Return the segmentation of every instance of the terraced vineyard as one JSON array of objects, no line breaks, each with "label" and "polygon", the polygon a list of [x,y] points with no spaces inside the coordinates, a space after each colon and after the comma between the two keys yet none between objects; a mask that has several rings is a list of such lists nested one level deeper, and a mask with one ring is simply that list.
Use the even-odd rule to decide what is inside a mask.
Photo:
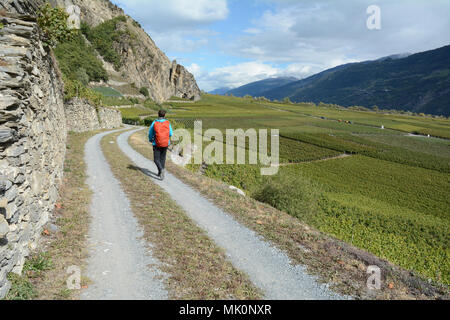
[{"label": "terraced vineyard", "polygon": [[[233,128],[254,129],[272,128],[280,130],[280,169],[278,175],[271,177],[261,177],[259,165],[209,165],[204,171],[205,175],[221,180],[243,189],[251,196],[279,208],[321,230],[354,245],[367,250],[404,268],[418,272],[425,278],[450,285],[450,140],[442,138],[450,138],[450,123],[448,119],[341,109],[335,106],[303,104],[298,105],[263,102],[251,99],[206,95],[201,101],[191,104],[171,102],[169,118],[192,130],[194,120],[203,120],[203,129],[216,128],[222,131]],[[198,170],[199,166],[191,165],[191,170]],[[433,137],[419,136],[411,133],[429,135]]]}]

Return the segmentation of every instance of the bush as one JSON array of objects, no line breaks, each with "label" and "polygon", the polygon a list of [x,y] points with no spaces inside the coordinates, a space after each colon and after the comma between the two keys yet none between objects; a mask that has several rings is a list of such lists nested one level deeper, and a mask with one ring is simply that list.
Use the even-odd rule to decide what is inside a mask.
[{"label": "bush", "polygon": [[124,124],[135,125],[143,125],[143,120],[142,120],[138,117],[122,117],[122,121]]},{"label": "bush", "polygon": [[102,80],[107,81],[108,79],[108,75],[101,62],[97,57],[93,49],[87,45],[81,34],[79,33],[72,39],[59,44],[55,49],[55,55],[59,63],[62,73],[72,80],[76,80],[85,83],[85,76],[80,73],[80,69],[84,69],[89,78],[88,81],[93,81],[97,82]]},{"label": "bush", "polygon": [[149,97],[149,90],[147,88],[143,87],[139,90],[140,93],[146,97]]},{"label": "bush", "polygon": [[76,80],[80,81],[83,85],[87,86],[89,83],[90,78],[89,77],[85,69],[83,68],[81,68],[77,70],[76,75]]},{"label": "bush", "polygon": [[276,177],[270,178],[262,185],[261,189],[254,193],[254,198],[259,201],[266,203],[274,207],[306,222],[310,222],[310,217],[314,216],[318,211],[317,201],[319,198],[319,193],[317,187],[313,185],[311,181],[303,177],[288,175],[284,176],[278,175]]},{"label": "bush", "polygon": [[58,43],[70,40],[76,35],[78,31],[74,29],[70,29],[67,22],[69,15],[61,8],[54,8],[48,3],[40,8],[38,15],[37,21],[39,26],[42,31],[43,35],[43,42],[44,46],[51,47],[55,47]]},{"label": "bush", "polygon": [[94,28],[90,28],[86,23],[82,23],[81,29],[83,33],[92,44],[102,57],[108,62],[112,63],[117,71],[122,65],[121,56],[114,50],[114,43],[121,41],[121,37],[127,34],[131,36],[130,32],[127,28],[125,31],[118,30],[118,24],[121,22],[125,22],[127,21],[125,16],[120,16],[113,19],[106,21],[99,25]]},{"label": "bush", "polygon": [[102,106],[102,95],[87,87],[77,80],[72,80],[67,77],[63,75],[64,86],[65,100],[69,100],[76,97],[83,99],[87,99],[91,103],[96,106]]}]

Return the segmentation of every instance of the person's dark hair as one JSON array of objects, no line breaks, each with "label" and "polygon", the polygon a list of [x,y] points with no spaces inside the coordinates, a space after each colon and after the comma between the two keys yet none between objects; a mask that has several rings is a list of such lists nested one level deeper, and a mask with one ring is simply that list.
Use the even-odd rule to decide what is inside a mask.
[{"label": "person's dark hair", "polygon": [[158,112],[158,116],[161,118],[164,118],[166,115],[166,111],[165,110],[161,110]]}]

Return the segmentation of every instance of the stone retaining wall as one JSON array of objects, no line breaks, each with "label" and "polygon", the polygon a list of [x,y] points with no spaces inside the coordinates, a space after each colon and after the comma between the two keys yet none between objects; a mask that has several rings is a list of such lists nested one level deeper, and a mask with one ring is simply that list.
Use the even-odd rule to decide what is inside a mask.
[{"label": "stone retaining wall", "polygon": [[101,107],[97,108],[89,104],[87,101],[79,99],[72,99],[71,101],[67,102],[65,107],[67,122],[67,131],[82,132],[103,129],[111,129],[120,127],[122,123],[122,119],[120,111]]},{"label": "stone retaining wall", "polygon": [[0,17],[3,26],[0,30],[0,298],[5,295],[10,286],[5,277],[10,272],[21,273],[25,258],[36,246],[42,228],[48,221],[58,197],[58,187],[61,183],[66,144],[66,122],[62,86],[50,54],[44,50],[39,40],[35,22],[30,18],[18,20],[14,18]]},{"label": "stone retaining wall", "polygon": [[97,112],[96,108],[78,99],[64,106],[63,87],[52,54],[43,48],[39,38],[39,33],[33,17],[0,17],[0,201],[0,298],[4,297],[11,286],[6,277],[11,272],[21,274],[25,259],[32,250],[36,249],[41,232],[52,214],[58,197],[58,189],[62,181],[67,135],[68,131],[88,131],[103,128],[113,128],[121,126],[121,117],[119,111],[101,108]]}]

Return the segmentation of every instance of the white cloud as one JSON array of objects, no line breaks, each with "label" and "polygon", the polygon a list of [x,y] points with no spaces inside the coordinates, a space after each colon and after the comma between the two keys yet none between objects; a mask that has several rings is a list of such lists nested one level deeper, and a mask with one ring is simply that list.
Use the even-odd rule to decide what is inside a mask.
[{"label": "white cloud", "polygon": [[115,0],[114,2],[125,10],[125,12],[138,21],[161,49],[166,52],[192,52],[205,46],[209,43],[209,39],[217,34],[217,33],[207,29],[208,25],[214,22],[224,20],[228,17],[229,12],[227,0],[163,0]]},{"label": "white cloud", "polygon": [[166,32],[170,30],[176,30],[187,27],[197,27],[202,24],[208,24],[217,21],[223,20],[227,18],[229,13],[228,5],[226,0],[163,0],[117,0],[116,3],[122,7],[144,26],[152,30]]},{"label": "white cloud", "polygon": [[206,71],[196,64],[195,63],[186,68],[194,75],[199,85],[203,90],[208,91],[221,87],[230,87],[232,88],[241,86],[248,83],[261,80],[279,75],[281,70],[269,64],[267,64],[257,61],[252,61],[229,66],[222,67],[214,69],[210,72]]},{"label": "white cloud", "polygon": [[423,1],[389,0],[377,0],[376,4],[380,6],[382,18],[382,29],[378,31],[369,31],[366,26],[368,16],[366,10],[369,5],[373,4],[373,0],[361,0],[357,1],[339,0],[296,1],[292,0],[256,0],[263,2],[271,2],[277,5],[273,9],[265,11],[247,30],[261,30],[257,33],[245,32],[230,42],[223,44],[223,50],[229,54],[244,58],[273,63],[292,63],[319,66],[321,70],[344,63],[374,59],[393,54],[408,52],[418,52],[432,49],[449,44],[448,31],[450,27],[450,1],[446,0]]}]

